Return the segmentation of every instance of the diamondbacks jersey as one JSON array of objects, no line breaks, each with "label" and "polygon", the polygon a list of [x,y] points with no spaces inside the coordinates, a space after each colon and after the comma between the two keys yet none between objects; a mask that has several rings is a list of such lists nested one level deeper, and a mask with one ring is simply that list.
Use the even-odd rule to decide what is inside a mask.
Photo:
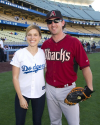
[{"label": "diamondbacks jersey", "polygon": [[20,68],[19,78],[19,82],[22,95],[26,96],[24,97],[33,98],[38,98],[42,96],[45,92],[45,84],[44,75],[45,61],[45,57],[44,53],[42,49],[38,48],[38,52],[33,56],[26,48],[22,48],[24,49],[21,49],[15,52],[15,54],[10,63],[12,65]]},{"label": "diamondbacks jersey", "polygon": [[64,85],[75,82],[77,79],[77,74],[78,64],[80,67],[80,69],[84,68],[88,66],[90,66],[88,58],[81,43],[78,39],[68,35],[66,35],[62,40],[56,43],[52,38],[52,37],[44,42],[41,48],[44,49],[46,61],[47,68],[46,77],[46,82],[51,85],[54,86]]}]

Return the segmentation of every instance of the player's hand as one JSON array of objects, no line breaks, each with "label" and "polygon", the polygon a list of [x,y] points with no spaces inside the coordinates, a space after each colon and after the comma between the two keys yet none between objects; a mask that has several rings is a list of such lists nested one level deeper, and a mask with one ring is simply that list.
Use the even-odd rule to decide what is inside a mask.
[{"label": "player's hand", "polygon": [[21,108],[28,109],[28,104],[25,98],[23,97],[19,100],[20,102],[20,104]]}]

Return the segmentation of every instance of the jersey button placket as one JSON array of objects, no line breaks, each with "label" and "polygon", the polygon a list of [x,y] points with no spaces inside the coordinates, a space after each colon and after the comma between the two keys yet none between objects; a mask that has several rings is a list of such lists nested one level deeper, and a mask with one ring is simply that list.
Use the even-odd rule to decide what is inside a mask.
[{"label": "jersey button placket", "polygon": [[56,72],[56,64],[57,63],[53,62],[53,81],[55,85],[56,81],[55,76],[56,74],[55,75]]},{"label": "jersey button placket", "polygon": [[[55,86],[56,84],[56,79],[55,77],[56,73],[55,75],[56,71],[56,61],[53,61],[53,82]],[[54,47],[54,51],[56,52],[57,42]]]},{"label": "jersey button placket", "polygon": [[35,85],[34,87],[35,84],[35,72],[32,72],[32,77],[31,90],[31,95],[35,95],[34,94]]}]

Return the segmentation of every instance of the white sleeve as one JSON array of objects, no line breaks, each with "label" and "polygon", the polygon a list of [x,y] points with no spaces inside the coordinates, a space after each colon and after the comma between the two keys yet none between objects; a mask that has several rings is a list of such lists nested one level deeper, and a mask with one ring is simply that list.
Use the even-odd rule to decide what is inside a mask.
[{"label": "white sleeve", "polygon": [[10,63],[12,65],[17,66],[15,67],[20,67],[20,62],[18,58],[19,56],[18,51],[16,51]]},{"label": "white sleeve", "polygon": [[3,41],[0,41],[1,47],[2,49],[3,47]]}]

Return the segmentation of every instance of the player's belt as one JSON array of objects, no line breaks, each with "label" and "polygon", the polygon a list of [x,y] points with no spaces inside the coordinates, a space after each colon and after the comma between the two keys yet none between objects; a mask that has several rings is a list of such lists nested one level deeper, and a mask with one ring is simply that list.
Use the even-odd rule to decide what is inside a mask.
[{"label": "player's belt", "polygon": [[54,86],[56,88],[64,88],[72,85],[74,83],[68,83],[64,85]]}]

